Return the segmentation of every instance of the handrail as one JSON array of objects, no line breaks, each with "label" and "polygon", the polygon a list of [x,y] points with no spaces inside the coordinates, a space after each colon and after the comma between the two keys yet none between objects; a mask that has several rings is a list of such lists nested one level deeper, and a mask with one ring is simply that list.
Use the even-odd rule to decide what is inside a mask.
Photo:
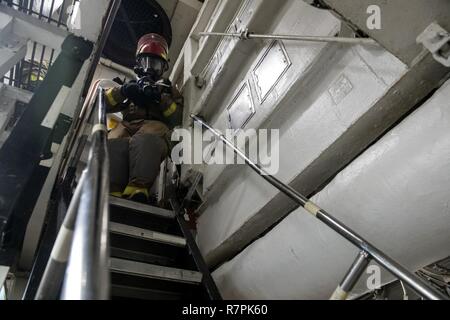
[{"label": "handrail", "polygon": [[261,167],[253,162],[238,148],[222,134],[212,127],[202,119],[195,115],[191,114],[191,118],[206,128],[230,148],[240,157],[258,174],[272,185],[282,192],[301,206],[311,214],[361,250],[352,266],[332,296],[332,299],[345,299],[362,274],[369,260],[373,259],[395,276],[407,284],[417,293],[424,298],[432,300],[448,300],[448,298],[441,293],[430,287],[426,282],[414,275],[409,271],[341,222],[290,186],[271,175]]},{"label": "handrail", "polygon": [[85,104],[82,118],[85,123],[92,112],[95,102],[97,102],[98,110],[92,132],[92,143],[86,168],[81,176],[62,226],[60,230],[38,291],[36,299],[57,299],[62,285],[62,292],[60,298],[64,300],[101,300],[108,299],[110,290],[108,261],[109,257],[109,236],[108,232],[109,214],[108,196],[109,192],[109,161],[107,145],[106,108],[104,97],[104,90],[98,81],[94,86]]},{"label": "handrail", "polygon": [[109,251],[109,237],[108,233],[109,213],[108,197],[109,191],[109,161],[107,143],[106,107],[103,87],[99,87],[97,92],[98,112],[97,124],[93,126],[92,137],[92,143],[87,166],[83,174],[83,183],[76,187],[82,189],[79,201],[78,210],[70,253],[63,286],[61,298],[65,300],[101,300],[109,298],[109,271],[108,267]]},{"label": "handrail", "polygon": [[[179,201],[174,197],[170,199],[170,203],[173,209],[176,214],[176,218],[185,239],[191,255],[197,267],[198,271],[202,273],[203,277],[202,279],[202,283],[207,293],[211,300],[218,301],[224,300],[221,295],[206,263],[197,245],[194,237],[185,219],[183,214],[184,210],[184,204],[188,201],[186,196],[180,205]],[[197,182],[196,180],[192,186],[191,185],[191,190],[195,188]],[[190,193],[191,191],[187,192]]]},{"label": "handrail", "polygon": [[[80,137],[83,133],[87,122],[92,113],[95,100],[97,96],[98,88],[108,83],[108,87],[119,86],[116,82],[106,79],[100,79],[95,81],[89,90],[89,91],[79,115],[74,124],[74,128],[68,142],[67,147],[65,152],[65,156],[60,167],[58,175],[61,181],[66,180],[68,171],[68,169],[72,163],[71,162],[75,152],[80,143]],[[75,161],[79,161],[76,158]]]}]

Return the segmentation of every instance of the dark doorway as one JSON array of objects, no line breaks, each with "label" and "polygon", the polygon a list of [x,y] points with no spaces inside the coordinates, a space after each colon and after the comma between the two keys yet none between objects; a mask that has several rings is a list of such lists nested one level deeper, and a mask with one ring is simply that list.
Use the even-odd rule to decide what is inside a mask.
[{"label": "dark doorway", "polygon": [[150,33],[157,33],[165,37],[170,46],[172,39],[172,32],[170,20],[161,6],[154,0],[126,0],[122,2],[121,7],[118,12],[109,37],[104,49],[103,54],[105,57],[119,64],[132,68],[135,62],[135,53],[138,39],[145,34]]}]

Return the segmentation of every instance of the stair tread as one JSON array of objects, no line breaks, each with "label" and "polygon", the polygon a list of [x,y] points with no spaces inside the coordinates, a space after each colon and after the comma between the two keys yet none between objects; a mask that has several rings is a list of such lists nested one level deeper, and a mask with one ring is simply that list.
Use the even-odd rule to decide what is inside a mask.
[{"label": "stair tread", "polygon": [[202,279],[202,274],[199,272],[189,270],[166,267],[143,263],[120,259],[115,258],[111,258],[110,264],[111,262],[110,268],[112,272],[120,273],[125,274],[143,277],[186,283],[197,284],[201,283]]},{"label": "stair tread", "polygon": [[139,251],[135,251],[116,247],[111,247],[111,257],[114,258],[125,260],[135,261],[139,262],[163,266],[178,267],[176,264],[176,259],[171,257],[163,256],[156,254],[148,253]]},{"label": "stair tread", "polygon": [[128,209],[139,212],[146,213],[169,219],[174,219],[176,215],[173,211],[160,208],[131,201],[111,196],[109,200],[110,205],[114,206]]},{"label": "stair tread", "polygon": [[130,286],[118,285],[113,284],[111,287],[112,295],[114,297],[120,297],[129,299],[150,300],[178,300],[182,299],[182,293],[176,292],[166,291],[149,288],[138,288]]},{"label": "stair tread", "polygon": [[173,235],[158,232],[146,229],[136,227],[118,223],[110,222],[110,231],[116,234],[128,236],[143,240],[157,242],[175,246],[180,247],[186,247],[186,239]]}]

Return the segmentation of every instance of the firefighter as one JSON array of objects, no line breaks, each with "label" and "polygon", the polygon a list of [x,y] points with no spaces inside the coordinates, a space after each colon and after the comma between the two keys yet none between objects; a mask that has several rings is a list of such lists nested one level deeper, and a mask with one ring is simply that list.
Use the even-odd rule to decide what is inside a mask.
[{"label": "firefighter", "polygon": [[169,80],[161,78],[169,68],[168,59],[168,43],[161,35],[151,33],[143,36],[139,41],[136,56],[136,64],[135,71],[138,80],[134,80],[123,84],[119,87],[108,89],[106,93],[107,113],[113,113],[122,112],[122,121],[118,123],[116,127],[110,131],[108,138],[108,145],[110,157],[110,190],[112,195],[143,203],[149,203],[149,192],[159,174],[161,164],[168,155],[171,148],[171,132],[174,127],[181,125],[182,117],[183,99],[177,89],[173,87]]}]

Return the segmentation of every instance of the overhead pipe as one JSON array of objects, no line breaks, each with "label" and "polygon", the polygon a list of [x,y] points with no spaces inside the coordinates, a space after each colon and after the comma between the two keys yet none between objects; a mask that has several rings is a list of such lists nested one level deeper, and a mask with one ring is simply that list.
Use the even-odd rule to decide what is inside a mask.
[{"label": "overhead pipe", "polygon": [[203,37],[211,36],[220,37],[231,37],[238,38],[242,40],[257,39],[286,40],[298,41],[313,42],[337,43],[353,45],[379,45],[375,40],[368,38],[357,38],[341,37],[319,36],[292,35],[272,34],[256,34],[251,32],[246,29],[245,31],[238,33],[205,32],[198,33],[198,36]]},{"label": "overhead pipe", "polygon": [[[446,296],[432,288],[423,280],[414,275],[405,268],[389,257],[358,234],[345,225],[309,199],[291,187],[270,174],[260,166],[252,161],[238,148],[221,133],[212,127],[205,121],[201,118],[195,115],[191,114],[191,118],[203,126],[207,129],[227,146],[229,147],[241,158],[259,175],[302,207],[316,218],[325,224],[367,254],[387,270],[398,278],[406,283],[417,293],[424,298],[432,300],[450,300]],[[350,283],[353,284],[356,279],[351,279]],[[349,271],[350,275],[355,273]]]},{"label": "overhead pipe", "polygon": [[104,58],[100,58],[99,63],[99,64],[118,72],[119,72],[132,79],[135,79],[136,77],[135,73],[130,69],[126,67],[116,63],[108,59]]}]

